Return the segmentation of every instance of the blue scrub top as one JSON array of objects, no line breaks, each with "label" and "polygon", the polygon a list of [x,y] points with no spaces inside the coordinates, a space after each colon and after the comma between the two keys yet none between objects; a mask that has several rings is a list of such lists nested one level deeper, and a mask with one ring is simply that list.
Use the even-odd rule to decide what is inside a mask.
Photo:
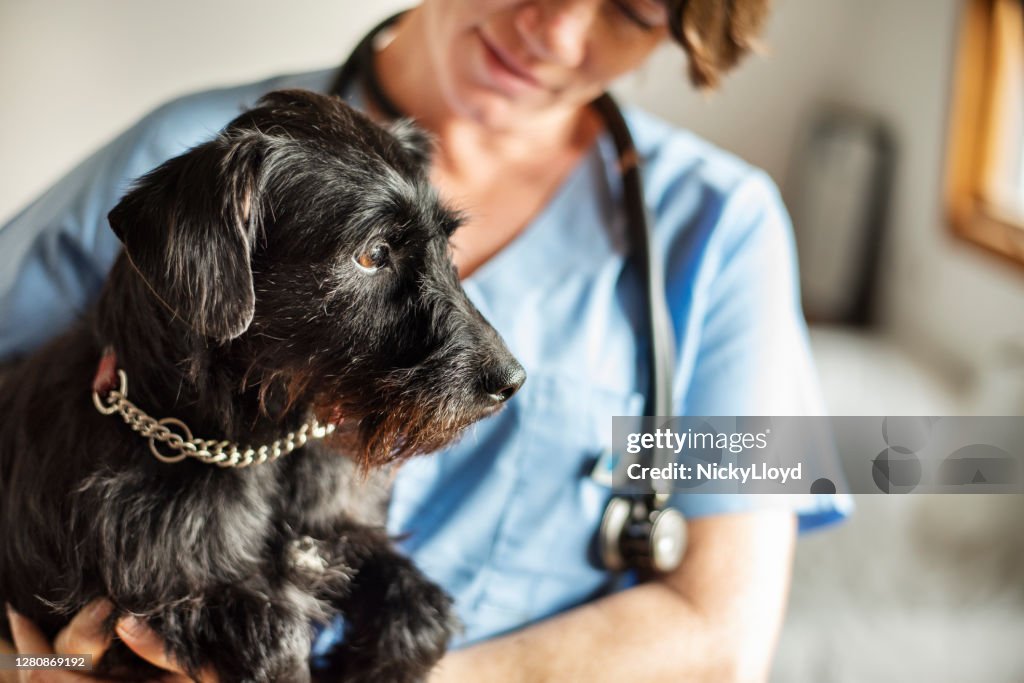
[{"label": "blue scrub top", "polygon": [[[642,289],[637,273],[625,266],[625,223],[613,143],[606,134],[586,155],[530,226],[463,283],[470,297],[526,368],[529,380],[504,410],[471,428],[459,442],[442,453],[405,463],[397,477],[389,517],[389,530],[407,535],[403,546],[421,568],[452,595],[465,629],[456,646],[489,637],[569,608],[614,589],[618,580],[596,562],[593,539],[611,490],[589,475],[611,439],[611,416],[643,412],[647,358]],[[677,342],[674,400],[678,415],[823,415],[797,290],[794,249],[787,215],[772,181],[762,172],[702,140],[637,110],[625,112],[643,163],[646,201],[654,217],[656,241],[666,261],[667,294]],[[214,134],[264,92],[284,87],[326,91],[335,72],[329,69],[183,97],[156,110],[84,162],[0,230],[0,358],[27,352],[62,330],[93,301],[121,246],[105,218],[133,179]],[[678,494],[671,502],[690,517],[784,505],[798,512],[801,530],[842,519],[851,506],[847,496],[761,496]],[[322,632],[313,651],[322,651],[337,635],[337,629]]]}]

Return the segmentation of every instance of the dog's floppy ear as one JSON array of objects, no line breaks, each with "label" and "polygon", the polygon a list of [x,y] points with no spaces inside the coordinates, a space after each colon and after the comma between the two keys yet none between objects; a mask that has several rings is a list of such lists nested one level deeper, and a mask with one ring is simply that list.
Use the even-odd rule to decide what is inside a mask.
[{"label": "dog's floppy ear", "polygon": [[424,176],[428,173],[434,149],[434,140],[430,135],[409,119],[399,119],[387,126],[387,131],[398,141],[407,159],[412,163],[408,171]]},{"label": "dog's floppy ear", "polygon": [[251,251],[260,220],[259,181],[262,150],[256,135],[222,136],[168,161],[140,179],[108,215],[110,225],[124,245],[127,257],[155,295],[176,315],[200,333],[224,343],[242,334],[252,322],[256,302],[251,267]]}]

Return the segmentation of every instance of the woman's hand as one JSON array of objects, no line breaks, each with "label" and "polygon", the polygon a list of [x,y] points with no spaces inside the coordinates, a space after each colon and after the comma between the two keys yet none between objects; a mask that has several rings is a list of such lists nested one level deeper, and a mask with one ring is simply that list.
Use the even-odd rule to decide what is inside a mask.
[{"label": "woman's hand", "polygon": [[[95,666],[111,643],[111,638],[105,635],[101,626],[113,607],[107,600],[95,600],[80,611],[68,625],[57,636],[51,645],[33,623],[7,606],[7,611],[16,650],[21,654],[91,655]],[[159,680],[163,683],[188,683],[189,679],[178,665],[165,654],[163,641],[141,620],[128,616],[118,621],[116,631],[121,640],[140,657],[168,672]],[[83,683],[105,679],[75,671],[34,669],[17,671],[17,677],[11,680],[21,683]],[[214,672],[204,671],[200,678],[201,683],[217,683]]]}]

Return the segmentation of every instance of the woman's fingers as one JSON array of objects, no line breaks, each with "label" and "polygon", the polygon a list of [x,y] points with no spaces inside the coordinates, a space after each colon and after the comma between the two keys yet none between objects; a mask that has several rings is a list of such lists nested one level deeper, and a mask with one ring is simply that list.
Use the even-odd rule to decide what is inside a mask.
[{"label": "woman's fingers", "polygon": [[7,609],[8,619],[15,647],[20,654],[54,654],[53,647],[42,632],[30,621],[15,611],[8,604]]},{"label": "woman's fingers", "polygon": [[[86,606],[58,635],[54,647],[34,624],[8,606],[7,612],[15,647],[19,653],[40,655],[53,654],[93,654],[94,665],[109,646],[111,639],[103,634],[102,624],[112,608],[111,604],[104,600],[97,600]],[[163,640],[140,619],[130,616],[120,620],[116,626],[117,635],[139,656],[169,673],[163,680],[167,683],[175,683],[188,681],[179,664],[166,655]],[[75,683],[97,680],[68,670],[20,670],[20,681],[27,683]],[[216,675],[205,669],[200,676],[203,683],[217,683]]]},{"label": "woman's fingers", "polygon": [[[14,644],[19,654],[32,655],[54,654],[53,648],[42,632],[30,621],[15,611],[8,605],[6,610]],[[19,669],[18,674],[18,681],[22,683],[83,683],[94,679],[84,675],[65,670],[27,669]]]},{"label": "woman's fingers", "polygon": [[98,599],[91,602],[78,613],[66,627],[59,632],[53,643],[54,651],[58,654],[70,655],[75,654],[85,654],[92,655],[94,667],[109,646],[112,638],[105,631],[103,627],[104,620],[108,617],[113,607],[109,601],[102,599]]},{"label": "woman's fingers", "polygon": [[116,628],[117,633],[129,648],[141,657],[159,668],[177,673],[183,673],[180,667],[167,656],[164,642],[144,621],[133,616],[128,616],[118,621]]},{"label": "woman's fingers", "polygon": [[[118,622],[116,628],[117,633],[129,648],[139,656],[157,667],[181,675],[180,679],[176,677],[168,677],[167,681],[184,681],[188,680],[181,666],[172,658],[167,655],[164,641],[143,621],[133,616],[128,616]],[[217,679],[215,674],[204,669],[199,677],[203,683],[216,683]]]}]

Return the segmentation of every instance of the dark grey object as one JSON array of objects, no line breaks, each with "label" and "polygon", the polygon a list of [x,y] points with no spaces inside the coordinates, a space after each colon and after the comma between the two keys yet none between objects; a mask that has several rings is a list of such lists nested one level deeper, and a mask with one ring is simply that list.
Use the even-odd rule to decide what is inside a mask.
[{"label": "dark grey object", "polygon": [[791,170],[787,197],[793,221],[800,262],[800,280],[805,314],[811,321],[865,325],[872,322],[879,259],[882,251],[895,155],[894,144],[884,124],[875,117],[844,108],[827,107],[817,115],[799,146]]}]

